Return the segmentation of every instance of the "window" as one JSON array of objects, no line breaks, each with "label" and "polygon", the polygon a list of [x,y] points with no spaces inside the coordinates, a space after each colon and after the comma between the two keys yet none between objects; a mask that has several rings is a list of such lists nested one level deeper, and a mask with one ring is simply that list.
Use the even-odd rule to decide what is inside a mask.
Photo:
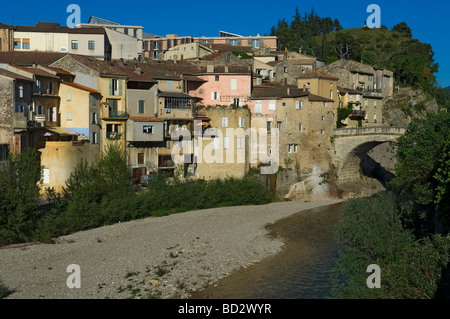
[{"label": "window", "polygon": [[333,92],[334,91],[330,90],[330,99],[334,98],[333,97]]},{"label": "window", "polygon": [[280,131],[282,131],[282,123],[283,122],[279,121],[277,123],[277,129]]},{"label": "window", "polygon": [[270,132],[271,131],[272,123],[271,121],[267,121],[267,131]]},{"label": "window", "polygon": [[23,92],[24,88],[22,83],[20,83],[19,86],[19,97],[22,98],[23,98]]},{"label": "window", "polygon": [[216,101],[220,101],[220,92],[211,92],[211,100]]},{"label": "window", "polygon": [[78,49],[78,41],[76,40],[72,40],[71,43],[71,49]]},{"label": "window", "polygon": [[129,33],[128,28],[124,28],[124,34],[128,35]]},{"label": "window", "polygon": [[37,115],[41,115],[44,114],[44,107],[40,105],[38,106],[37,107]]},{"label": "window", "polygon": [[226,128],[227,126],[228,128],[228,117],[222,117],[222,127]]},{"label": "window", "polygon": [[224,143],[224,149],[228,149],[229,147],[229,137],[225,136],[223,139]]},{"label": "window", "polygon": [[288,144],[288,153],[292,153],[293,151],[293,146],[295,145],[291,144]]},{"label": "window", "polygon": [[243,149],[244,147],[244,138],[242,137],[237,137],[237,149]]},{"label": "window", "polygon": [[136,38],[137,38],[137,29],[133,29],[133,37]]},{"label": "window", "polygon": [[262,112],[262,101],[255,101],[255,113],[257,114],[261,114]]},{"label": "window", "polygon": [[144,110],[145,101],[143,100],[138,100],[138,112],[139,114],[143,114],[145,109]]},{"label": "window", "polygon": [[53,122],[57,122],[57,108],[55,107],[52,107],[48,108],[49,117],[48,115],[48,117],[49,121]]},{"label": "window", "polygon": [[149,125],[144,125],[143,128],[143,133],[146,134],[153,134],[153,126]]},{"label": "window", "polygon": [[321,135],[324,135],[324,131],[323,128],[320,132]]},{"label": "window", "polygon": [[54,90],[53,82],[50,82],[49,80],[47,87],[47,94],[52,94],[54,93],[53,88]]},{"label": "window", "polygon": [[21,39],[17,38],[14,38],[14,49],[21,49]]},{"label": "window", "polygon": [[302,123],[299,123],[299,132],[302,132],[303,131],[303,127]]},{"label": "window", "polygon": [[231,40],[230,39],[229,44],[233,46],[237,46],[238,45],[238,41],[236,40]]},{"label": "window", "polygon": [[25,49],[30,49],[30,40],[29,38],[25,39],[26,38],[22,39],[22,48]]},{"label": "window", "polygon": [[215,137],[213,140],[214,151],[215,150],[219,150],[220,146],[220,139],[219,137]]},{"label": "window", "polygon": [[288,68],[286,67],[284,67],[284,73],[287,73],[288,72]]},{"label": "window", "polygon": [[95,41],[88,41],[88,49],[90,50],[94,50],[95,48]]},{"label": "window", "polygon": [[243,128],[244,126],[244,117],[239,117],[238,120],[238,126],[239,128]]},{"label": "window", "polygon": [[231,63],[231,54],[227,54],[226,57],[226,59],[227,63]]},{"label": "window", "polygon": [[321,121],[324,121],[325,120],[325,116],[321,116]]},{"label": "window", "polygon": [[98,114],[95,112],[91,112],[91,124],[97,124],[98,122]]},{"label": "window", "polygon": [[166,82],[168,83],[167,84],[168,90],[172,90],[173,86],[173,82],[170,80]]},{"label": "window", "polygon": [[232,78],[231,81],[231,90],[237,90],[237,79]]},{"label": "window", "polygon": [[41,81],[37,79],[36,82],[36,92],[37,94],[41,94]]},{"label": "window", "polygon": [[267,109],[272,110],[274,110],[272,111],[276,110],[276,101],[269,101],[269,108]]},{"label": "window", "polygon": [[72,113],[70,112],[66,112],[66,119],[67,121],[71,121],[72,119]]},{"label": "window", "polygon": [[296,101],[296,108],[297,110],[301,110],[303,106],[303,101]]},{"label": "window", "polygon": [[98,142],[98,133],[96,132],[92,132],[91,137],[91,143],[93,144],[97,144]]},{"label": "window", "polygon": [[110,95],[119,96],[117,95],[122,95],[122,81],[121,81],[117,79],[110,79],[109,87],[110,89]]},{"label": "window", "polygon": [[49,184],[50,182],[50,172],[48,168],[44,168],[43,171],[43,183],[45,184]]},{"label": "window", "polygon": [[205,44],[209,44],[210,42],[210,40],[202,40],[202,43]]},{"label": "window", "polygon": [[259,48],[260,46],[260,41],[259,39],[256,39],[252,40],[252,47],[255,48]]},{"label": "window", "polygon": [[67,101],[71,101],[72,96],[70,91],[69,93],[68,91],[67,96]]},{"label": "window", "polygon": [[233,98],[233,104],[237,106],[240,106],[240,99],[238,98]]},{"label": "window", "polygon": [[298,151],[298,144],[294,144],[294,153],[297,153]]},{"label": "window", "polygon": [[215,75],[215,81],[219,81],[219,75]]}]

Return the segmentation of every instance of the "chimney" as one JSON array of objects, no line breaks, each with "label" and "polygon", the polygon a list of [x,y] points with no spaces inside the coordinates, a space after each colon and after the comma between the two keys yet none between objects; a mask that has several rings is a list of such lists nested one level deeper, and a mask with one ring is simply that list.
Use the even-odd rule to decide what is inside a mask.
[{"label": "chimney", "polygon": [[303,88],[303,92],[306,92],[306,85],[304,83]]},{"label": "chimney", "polygon": [[287,94],[289,97],[290,93],[290,88],[287,88]]},{"label": "chimney", "polygon": [[207,73],[213,73],[214,71],[214,65],[212,64],[207,64]]},{"label": "chimney", "polygon": [[227,73],[229,72],[228,64],[227,66],[226,64],[224,72]]}]

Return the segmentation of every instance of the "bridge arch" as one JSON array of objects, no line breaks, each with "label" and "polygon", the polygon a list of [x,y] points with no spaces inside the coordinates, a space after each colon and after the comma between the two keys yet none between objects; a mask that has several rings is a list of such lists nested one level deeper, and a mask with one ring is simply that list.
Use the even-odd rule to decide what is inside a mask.
[{"label": "bridge arch", "polygon": [[406,127],[369,127],[365,128],[336,129],[334,133],[334,141],[335,151],[334,162],[337,169],[337,182],[342,185],[353,182],[359,179],[361,163],[363,159],[371,149],[381,144],[389,142],[396,142],[398,138],[406,132]]}]

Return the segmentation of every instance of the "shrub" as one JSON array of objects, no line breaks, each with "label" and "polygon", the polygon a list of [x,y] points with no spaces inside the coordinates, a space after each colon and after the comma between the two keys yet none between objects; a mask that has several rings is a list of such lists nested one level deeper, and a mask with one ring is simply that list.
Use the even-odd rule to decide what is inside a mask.
[{"label": "shrub", "polygon": [[32,240],[34,225],[38,217],[38,200],[40,187],[41,171],[39,163],[36,158],[36,153],[32,148],[23,154],[10,154],[9,158],[6,164],[0,168],[0,244],[7,244],[15,242],[20,242]]}]

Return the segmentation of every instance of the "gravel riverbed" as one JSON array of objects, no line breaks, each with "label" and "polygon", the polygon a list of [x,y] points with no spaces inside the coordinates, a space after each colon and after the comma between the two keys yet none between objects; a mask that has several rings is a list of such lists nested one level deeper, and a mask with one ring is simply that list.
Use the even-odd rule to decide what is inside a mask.
[{"label": "gravel riverbed", "polygon": [[[0,248],[0,279],[13,292],[6,298],[27,299],[98,299],[109,298],[114,299],[137,298],[190,298],[190,291],[197,291],[229,275],[235,270],[252,265],[283,250],[283,238],[271,238],[265,226],[303,210],[341,202],[341,199],[308,202],[302,201],[288,201],[255,206],[226,207],[186,212],[163,217],[154,217],[102,227],[57,238],[53,244],[37,244],[17,245]],[[67,283],[69,277],[70,284],[75,274],[67,266],[78,265],[80,272],[80,288],[69,288]]]}]

